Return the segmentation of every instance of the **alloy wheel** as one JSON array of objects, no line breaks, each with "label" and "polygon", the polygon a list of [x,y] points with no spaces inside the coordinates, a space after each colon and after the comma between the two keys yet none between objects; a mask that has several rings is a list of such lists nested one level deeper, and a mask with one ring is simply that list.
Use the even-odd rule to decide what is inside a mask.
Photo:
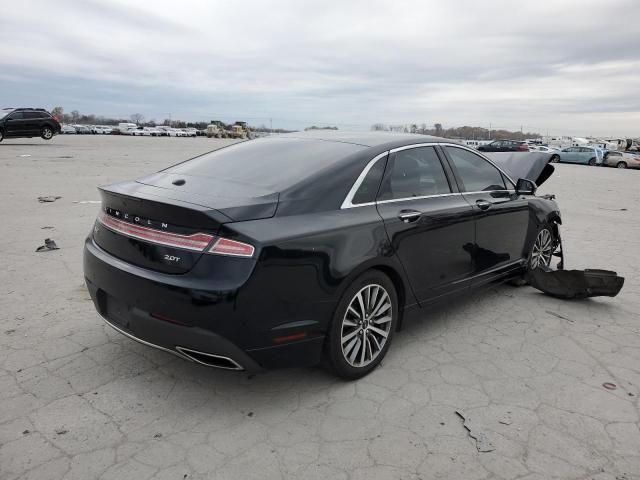
[{"label": "alloy wheel", "polygon": [[50,139],[53,135],[53,134],[52,130],[48,128],[44,128],[42,134],[43,138],[46,139]]},{"label": "alloy wheel", "polygon": [[382,286],[377,284],[370,284],[359,290],[350,302],[342,321],[341,334],[341,345],[344,358],[351,366],[359,368],[367,366],[381,354],[389,336],[392,323],[393,310],[390,296]]},{"label": "alloy wheel", "polygon": [[543,228],[537,235],[531,254],[530,262],[531,270],[543,265],[549,267],[552,257],[555,247],[553,237],[551,233],[547,228]]},{"label": "alloy wheel", "polygon": [[625,169],[627,167],[625,162],[620,162],[617,164],[617,168],[621,169]]}]

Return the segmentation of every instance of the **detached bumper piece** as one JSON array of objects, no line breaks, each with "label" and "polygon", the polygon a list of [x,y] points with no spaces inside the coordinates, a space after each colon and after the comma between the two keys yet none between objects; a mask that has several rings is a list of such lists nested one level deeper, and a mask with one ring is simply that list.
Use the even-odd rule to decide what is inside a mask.
[{"label": "detached bumper piece", "polygon": [[564,299],[580,299],[601,296],[615,297],[620,291],[624,283],[624,278],[619,276],[613,271],[593,269],[579,270],[552,270],[548,268],[536,268],[528,273],[528,280],[531,286],[551,296]]}]

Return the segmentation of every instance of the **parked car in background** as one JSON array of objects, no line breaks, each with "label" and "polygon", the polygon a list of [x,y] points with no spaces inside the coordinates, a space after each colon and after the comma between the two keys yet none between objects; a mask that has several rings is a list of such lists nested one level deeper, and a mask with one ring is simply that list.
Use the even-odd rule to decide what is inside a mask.
[{"label": "parked car in background", "polygon": [[61,125],[57,119],[44,109],[36,108],[5,108],[0,111],[0,142],[5,138],[29,138],[39,136],[46,140],[50,140],[55,135],[61,132]]},{"label": "parked car in background", "polygon": [[503,140],[497,140],[490,143],[483,145],[478,146],[478,151],[489,152],[498,152],[521,151],[529,151],[529,148],[525,141]]},{"label": "parked car in background", "polygon": [[190,137],[196,137],[197,135],[197,130],[194,128],[186,128],[182,131],[186,134],[183,136]]},{"label": "parked car in background", "polygon": [[97,126],[95,127],[97,135],[98,134],[111,134],[112,132],[112,128],[107,126]]},{"label": "parked car in background", "polygon": [[159,130],[155,127],[142,127],[142,131],[149,134],[151,136],[160,136],[161,134],[160,130]]},{"label": "parked car in background", "polygon": [[90,129],[90,128],[85,125],[73,125],[73,126],[75,129],[77,134],[90,134],[92,133]]},{"label": "parked car in background", "polygon": [[538,151],[546,153],[555,153],[560,151],[562,149],[541,145],[530,145],[529,148],[533,151]]},{"label": "parked car in background", "polygon": [[76,129],[73,127],[69,125],[62,125],[61,128],[61,132],[59,133],[66,134],[76,134]]},{"label": "parked car in background", "polygon": [[156,126],[158,127],[154,127],[159,131],[159,136],[169,136],[169,133],[170,127],[166,126]]},{"label": "parked car in background", "polygon": [[640,168],[640,152],[631,152],[609,151],[605,157],[605,165],[610,167],[614,167],[622,169],[631,168],[635,169]]},{"label": "parked car in background", "polygon": [[602,150],[596,147],[584,146],[576,146],[563,149],[560,152],[556,153],[552,159],[553,162],[574,163],[578,164],[595,165],[601,165],[603,162],[604,154]]}]

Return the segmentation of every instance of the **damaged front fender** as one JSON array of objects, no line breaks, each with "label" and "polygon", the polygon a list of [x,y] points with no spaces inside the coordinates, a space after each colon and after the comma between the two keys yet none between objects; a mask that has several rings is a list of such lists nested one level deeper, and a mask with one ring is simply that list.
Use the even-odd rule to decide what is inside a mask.
[{"label": "damaged front fender", "polygon": [[556,271],[542,263],[535,269],[529,269],[526,275],[526,281],[533,287],[548,295],[563,299],[582,299],[591,297],[604,296],[615,297],[620,291],[624,284],[624,278],[617,275],[615,271],[595,269],[577,270],[564,270],[564,264],[565,260],[562,241],[559,229],[560,217],[553,221],[556,243],[553,255],[560,258]]}]

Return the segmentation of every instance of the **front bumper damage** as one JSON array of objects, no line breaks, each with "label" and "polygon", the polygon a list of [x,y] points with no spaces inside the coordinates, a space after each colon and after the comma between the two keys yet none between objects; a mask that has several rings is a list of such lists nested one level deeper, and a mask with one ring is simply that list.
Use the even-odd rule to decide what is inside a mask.
[{"label": "front bumper damage", "polygon": [[615,297],[623,287],[624,279],[614,271],[596,269],[574,270],[564,270],[565,261],[561,238],[558,226],[556,224],[557,243],[554,255],[560,259],[556,270],[542,265],[537,268],[528,270],[527,281],[533,287],[553,297],[564,299],[582,299],[591,297],[604,296]]}]

